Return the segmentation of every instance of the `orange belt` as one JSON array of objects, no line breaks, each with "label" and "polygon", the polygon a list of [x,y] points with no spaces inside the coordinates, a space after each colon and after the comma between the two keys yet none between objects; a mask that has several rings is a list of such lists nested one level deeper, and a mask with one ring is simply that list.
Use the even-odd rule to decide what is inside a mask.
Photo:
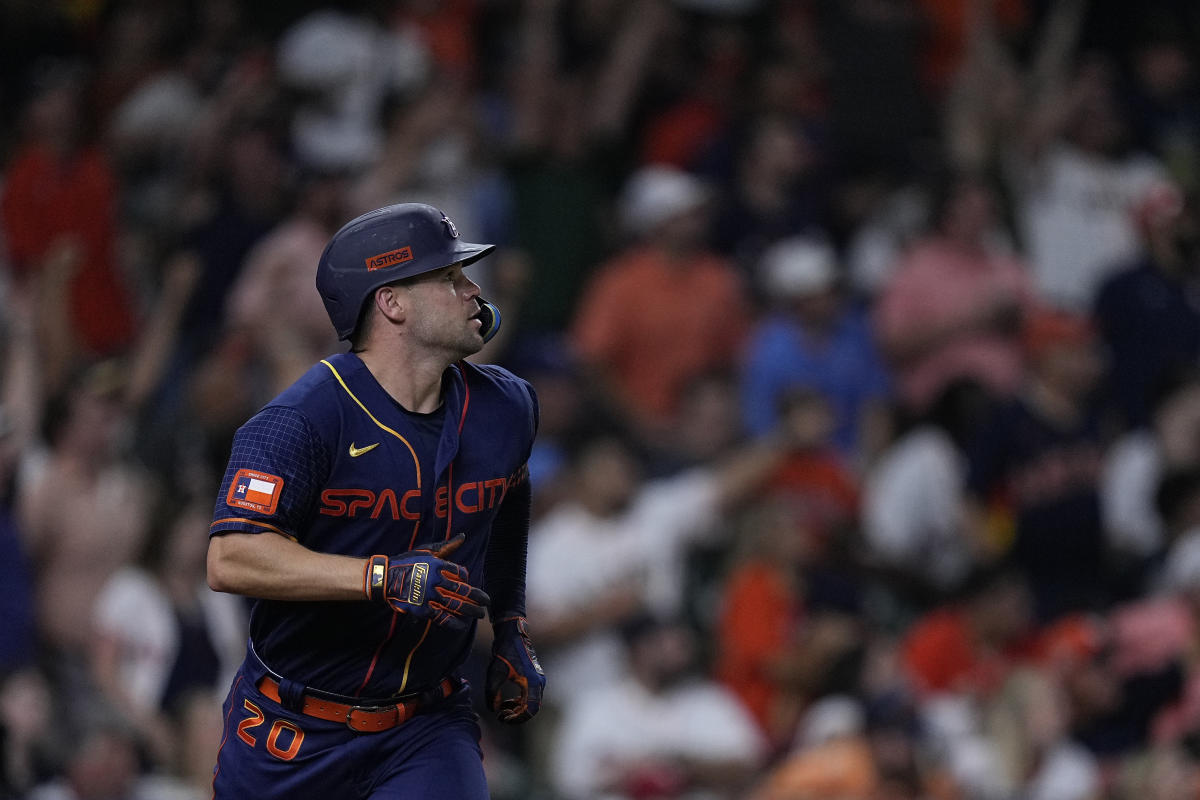
[{"label": "orange belt", "polygon": [[[414,695],[390,705],[380,705],[363,706],[345,704],[308,695],[304,696],[301,713],[327,721],[343,723],[352,730],[365,733],[381,732],[402,724],[437,700],[449,697],[460,684],[455,679],[447,678],[431,690]],[[267,675],[260,682],[257,688],[265,696],[275,702],[281,702],[278,682]]]}]

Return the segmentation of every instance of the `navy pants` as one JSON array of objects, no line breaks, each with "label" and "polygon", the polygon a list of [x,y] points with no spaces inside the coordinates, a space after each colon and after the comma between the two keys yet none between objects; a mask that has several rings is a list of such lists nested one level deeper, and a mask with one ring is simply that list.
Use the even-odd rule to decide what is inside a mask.
[{"label": "navy pants", "polygon": [[293,712],[259,693],[244,666],[236,678],[224,705],[224,732],[214,771],[214,800],[293,800],[297,798],[385,800],[488,800],[479,742],[480,730],[465,686],[437,706],[387,731],[360,734],[340,724]]}]

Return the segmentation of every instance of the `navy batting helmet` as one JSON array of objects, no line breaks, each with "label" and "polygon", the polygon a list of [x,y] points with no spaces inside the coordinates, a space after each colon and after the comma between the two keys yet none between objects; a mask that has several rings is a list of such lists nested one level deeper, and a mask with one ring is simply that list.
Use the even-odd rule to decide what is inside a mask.
[{"label": "navy batting helmet", "polygon": [[426,204],[404,203],[376,209],[352,220],[335,233],[323,253],[317,269],[316,285],[331,321],[340,339],[348,339],[354,332],[366,302],[379,287],[394,281],[459,263],[465,265],[475,262],[492,251],[496,245],[463,242],[451,220],[439,209]]}]

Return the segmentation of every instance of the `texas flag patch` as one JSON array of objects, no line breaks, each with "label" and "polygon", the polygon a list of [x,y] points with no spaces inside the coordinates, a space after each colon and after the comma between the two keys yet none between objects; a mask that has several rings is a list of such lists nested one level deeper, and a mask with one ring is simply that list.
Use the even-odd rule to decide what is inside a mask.
[{"label": "texas flag patch", "polygon": [[284,481],[281,477],[248,469],[241,469],[235,474],[227,496],[227,505],[246,509],[264,514],[272,514],[276,509]]}]

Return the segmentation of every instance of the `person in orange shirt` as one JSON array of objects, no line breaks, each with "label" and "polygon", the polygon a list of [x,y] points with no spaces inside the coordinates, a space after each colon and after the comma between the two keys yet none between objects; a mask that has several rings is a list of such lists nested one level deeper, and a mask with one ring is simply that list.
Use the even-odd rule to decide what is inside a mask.
[{"label": "person in orange shirt", "polygon": [[826,609],[810,609],[806,574],[822,557],[824,541],[819,521],[804,514],[792,496],[777,493],[756,504],[745,516],[739,541],[740,551],[723,587],[721,612],[716,629],[716,676],[735,693],[753,715],[774,751],[785,750],[792,742],[800,716],[812,698],[828,687],[834,665],[861,644],[858,626],[851,617]]},{"label": "person in orange shirt", "polygon": [[596,371],[615,401],[652,440],[670,427],[687,383],[701,374],[734,365],[748,322],[748,309],[741,278],[731,265],[708,250],[705,243],[709,192],[697,178],[673,168],[651,165],[634,174],[625,190],[621,211],[623,225],[637,237],[634,244],[601,267],[584,294],[571,331],[573,343],[584,361]]},{"label": "person in orange shirt", "polygon": [[967,597],[959,604],[936,609],[920,619],[907,635],[902,645],[903,663],[920,697],[943,692],[977,692],[986,694],[998,689],[1016,662],[1027,655],[1032,645],[1032,599],[1026,583],[1019,574],[1000,567],[980,568],[977,574],[965,582]]}]

